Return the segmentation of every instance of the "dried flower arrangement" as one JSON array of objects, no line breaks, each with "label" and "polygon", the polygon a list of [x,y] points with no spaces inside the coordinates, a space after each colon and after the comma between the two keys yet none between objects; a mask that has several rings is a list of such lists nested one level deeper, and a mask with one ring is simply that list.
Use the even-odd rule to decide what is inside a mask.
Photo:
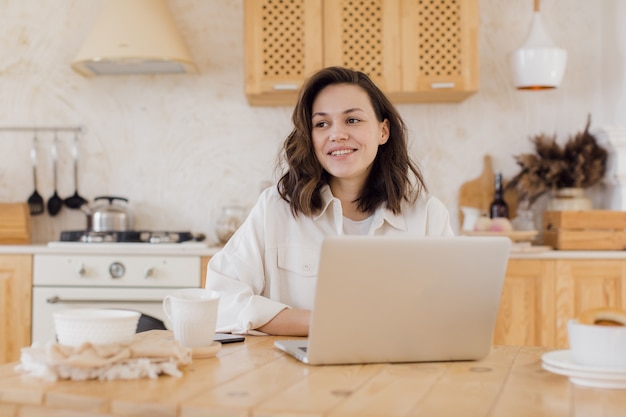
[{"label": "dried flower arrangement", "polygon": [[530,138],[535,148],[535,153],[518,155],[514,157],[522,170],[509,181],[506,188],[510,189],[517,188],[519,201],[526,200],[530,206],[542,195],[547,192],[564,188],[587,188],[599,182],[604,177],[608,152],[598,144],[595,137],[588,132],[591,120],[589,115],[585,129],[572,137],[561,147],[556,141],[556,135],[551,136],[540,134]]}]

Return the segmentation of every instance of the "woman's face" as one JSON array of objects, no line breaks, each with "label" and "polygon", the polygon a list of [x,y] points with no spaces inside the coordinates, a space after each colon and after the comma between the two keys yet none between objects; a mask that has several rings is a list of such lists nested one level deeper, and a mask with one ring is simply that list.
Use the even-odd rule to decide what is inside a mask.
[{"label": "woman's face", "polygon": [[365,182],[380,145],[386,143],[389,137],[389,120],[378,121],[368,95],[361,87],[350,84],[335,84],[326,87],[319,93],[313,103],[312,110],[312,138],[316,156],[323,168],[336,180],[345,180],[353,182],[360,186]]}]

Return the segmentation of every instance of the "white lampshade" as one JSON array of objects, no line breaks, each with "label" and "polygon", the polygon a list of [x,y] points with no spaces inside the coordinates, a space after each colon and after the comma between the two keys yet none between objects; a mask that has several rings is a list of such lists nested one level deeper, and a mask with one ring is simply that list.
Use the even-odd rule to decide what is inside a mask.
[{"label": "white lampshade", "polygon": [[545,30],[538,8],[537,0],[528,37],[521,47],[512,53],[510,59],[512,68],[514,85],[517,89],[536,90],[557,88],[561,83],[567,62],[567,51],[556,46]]},{"label": "white lampshade", "polygon": [[90,35],[72,63],[72,68],[83,75],[164,74],[195,72],[196,69],[187,47],[178,30],[165,0],[107,0],[105,6]]}]

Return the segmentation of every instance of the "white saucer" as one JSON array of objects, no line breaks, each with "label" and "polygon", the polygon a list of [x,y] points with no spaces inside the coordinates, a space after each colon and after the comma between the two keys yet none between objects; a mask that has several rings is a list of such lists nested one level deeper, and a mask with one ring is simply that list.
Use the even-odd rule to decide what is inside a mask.
[{"label": "white saucer", "polygon": [[626,368],[607,367],[603,367],[579,364],[580,363],[575,362],[572,356],[571,350],[559,350],[546,353],[542,355],[542,360],[548,364],[557,367],[588,372],[610,373],[615,374],[622,374],[626,376]]},{"label": "white saucer", "polygon": [[615,368],[597,367],[578,364],[572,358],[570,350],[560,350],[546,353],[542,357],[542,367],[551,372],[562,375],[568,376],[571,382],[577,385],[599,388],[626,389],[626,369],[622,368]]}]

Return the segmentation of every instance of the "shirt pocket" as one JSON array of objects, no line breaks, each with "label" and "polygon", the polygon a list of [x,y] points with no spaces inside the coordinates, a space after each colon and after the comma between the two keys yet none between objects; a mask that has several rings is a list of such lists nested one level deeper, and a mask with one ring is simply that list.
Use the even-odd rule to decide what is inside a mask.
[{"label": "shirt pocket", "polygon": [[287,247],[278,248],[278,267],[290,276],[317,277],[319,266],[319,250],[312,247],[295,247],[291,246]]},{"label": "shirt pocket", "polygon": [[294,308],[305,309],[312,309],[319,266],[319,249],[312,247],[292,247],[278,248],[278,263],[280,280],[279,287],[280,298],[282,302]]}]

